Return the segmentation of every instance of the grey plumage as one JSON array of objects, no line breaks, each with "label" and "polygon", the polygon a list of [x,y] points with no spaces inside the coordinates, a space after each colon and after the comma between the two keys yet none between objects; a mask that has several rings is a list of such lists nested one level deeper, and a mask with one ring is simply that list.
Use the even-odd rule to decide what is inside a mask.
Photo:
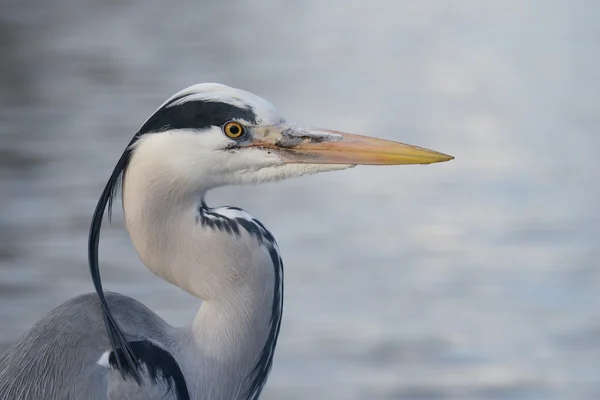
[{"label": "grey plumage", "polygon": [[[95,400],[118,399],[126,400],[160,398],[173,398],[172,394],[147,384],[143,393],[134,381],[125,381],[118,375],[96,362],[110,347],[101,315],[97,296],[91,293],[76,297],[62,304],[36,323],[31,330],[10,347],[0,360],[0,399],[4,400],[91,399]],[[107,293],[107,299],[115,317],[128,338],[133,339],[149,339],[172,351],[169,338],[173,328],[140,302],[117,293]],[[138,327],[145,327],[142,335]],[[109,387],[113,396],[108,396]],[[150,393],[154,397],[147,397]]]}]

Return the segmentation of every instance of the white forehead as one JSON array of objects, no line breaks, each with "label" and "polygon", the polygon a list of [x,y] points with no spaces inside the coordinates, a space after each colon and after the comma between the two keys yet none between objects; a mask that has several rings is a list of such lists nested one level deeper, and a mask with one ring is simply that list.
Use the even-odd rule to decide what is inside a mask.
[{"label": "white forehead", "polygon": [[250,92],[217,83],[201,83],[186,88],[175,94],[162,104],[161,108],[165,106],[169,107],[183,104],[190,101],[210,101],[226,103],[238,107],[244,108],[251,107],[255,114],[258,123],[266,123],[270,124],[284,122],[285,118],[278,111],[272,103]]}]

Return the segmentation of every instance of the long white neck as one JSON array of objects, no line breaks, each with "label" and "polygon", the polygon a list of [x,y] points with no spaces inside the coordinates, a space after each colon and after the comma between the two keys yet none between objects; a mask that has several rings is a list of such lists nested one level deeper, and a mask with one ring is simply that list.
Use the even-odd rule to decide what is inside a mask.
[{"label": "long white neck", "polygon": [[[267,230],[246,212],[230,208],[208,209],[203,202],[204,190],[178,182],[169,161],[152,153],[152,148],[146,146],[135,152],[127,169],[123,190],[123,201],[126,224],[139,257],[151,271],[200,299],[203,303],[191,327],[191,345],[199,351],[189,357],[202,356],[204,364],[202,376],[187,384],[193,393],[195,383],[221,381],[230,398],[254,398],[251,392],[260,391],[269,371],[277,338],[282,309],[282,266],[275,242]],[[199,363],[197,359],[189,360],[190,365]]]}]

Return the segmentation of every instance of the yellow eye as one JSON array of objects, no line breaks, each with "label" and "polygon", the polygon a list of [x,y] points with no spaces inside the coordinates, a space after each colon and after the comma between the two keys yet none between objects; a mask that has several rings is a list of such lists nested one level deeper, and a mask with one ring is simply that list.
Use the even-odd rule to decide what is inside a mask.
[{"label": "yellow eye", "polygon": [[245,132],[244,128],[240,123],[231,121],[225,124],[222,129],[226,136],[233,139],[237,139],[243,136],[244,132]]}]

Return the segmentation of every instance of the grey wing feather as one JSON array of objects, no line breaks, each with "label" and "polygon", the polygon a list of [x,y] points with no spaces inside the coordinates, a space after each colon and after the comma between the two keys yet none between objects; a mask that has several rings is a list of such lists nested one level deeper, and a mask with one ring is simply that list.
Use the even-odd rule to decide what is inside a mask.
[{"label": "grey wing feather", "polygon": [[[141,396],[145,399],[166,398],[164,388],[153,386],[146,381],[142,390],[134,381],[123,381],[117,373],[97,363],[101,356],[111,348],[105,329],[100,306],[96,294],[86,294],[74,298],[57,307],[33,326],[31,330],[10,347],[0,358],[0,399],[5,400],[79,400],[83,399],[104,400],[112,398],[124,399],[135,399]],[[128,297],[113,293],[106,293],[108,302],[112,312],[129,340],[149,339],[161,344],[165,339],[165,333],[172,329],[169,325],[144,305]]]}]

